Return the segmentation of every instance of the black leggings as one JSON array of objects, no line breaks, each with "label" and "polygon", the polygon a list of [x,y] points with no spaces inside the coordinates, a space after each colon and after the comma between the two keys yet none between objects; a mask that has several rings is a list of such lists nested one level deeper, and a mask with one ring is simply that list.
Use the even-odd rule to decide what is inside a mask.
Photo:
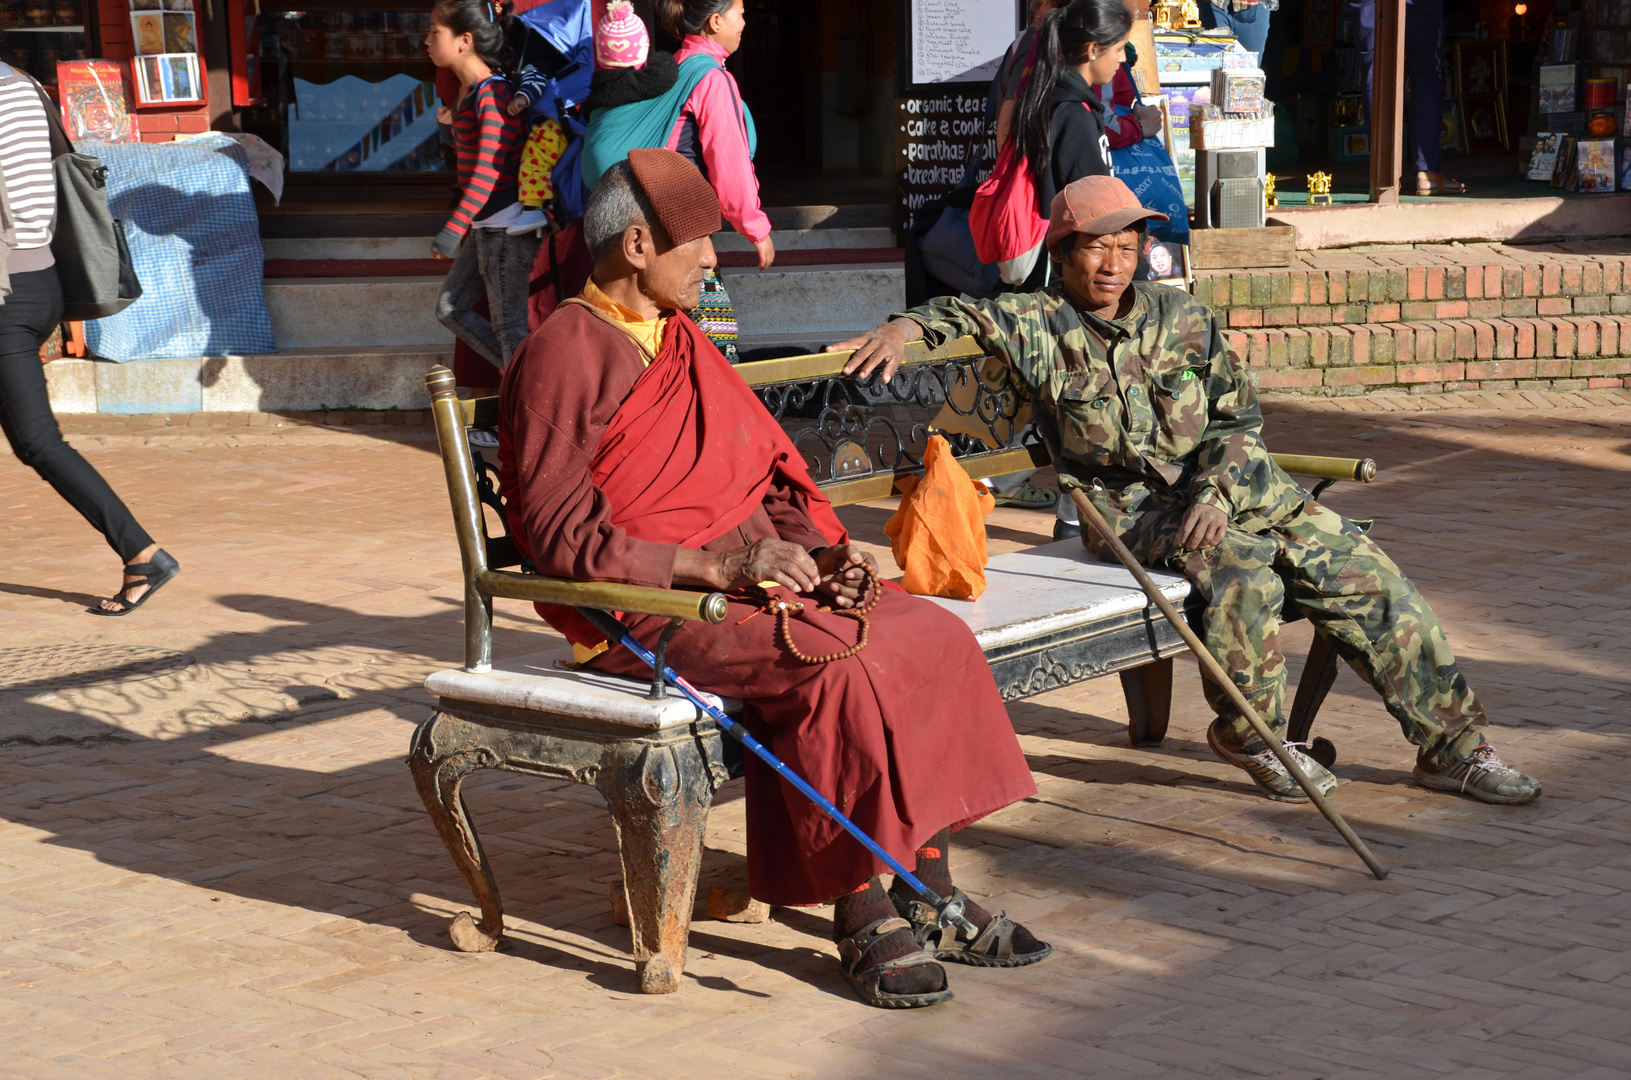
[{"label": "black leggings", "polygon": [[0,424],[17,458],[31,467],[102,534],[123,562],[128,562],[153,542],[108,484],[78,452],[64,442],[50,406],[39,349],[61,319],[62,295],[55,268],[11,275],[12,292],[0,304]]}]

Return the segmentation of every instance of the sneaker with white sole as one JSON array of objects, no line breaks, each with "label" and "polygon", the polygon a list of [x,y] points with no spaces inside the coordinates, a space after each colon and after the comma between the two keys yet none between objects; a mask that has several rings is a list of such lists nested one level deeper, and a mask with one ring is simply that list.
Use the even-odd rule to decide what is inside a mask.
[{"label": "sneaker with white sole", "polygon": [[524,208],[519,217],[505,231],[510,235],[522,235],[538,231],[551,225],[549,215],[543,210],[539,208]]},{"label": "sneaker with white sole", "polygon": [[467,440],[471,446],[480,449],[498,449],[499,443],[496,433],[488,429],[480,428],[470,428],[467,433]]},{"label": "sneaker with white sole", "polygon": [[1530,802],[1542,795],[1540,781],[1505,766],[1491,745],[1485,742],[1458,763],[1442,771],[1433,770],[1418,762],[1412,774],[1417,783],[1428,789],[1461,793],[1487,803],[1512,805]]},{"label": "sneaker with white sole", "polygon": [[[1216,730],[1222,719],[1209,726],[1207,736],[1209,748],[1224,762],[1246,771],[1258,788],[1271,798],[1282,801],[1308,801],[1308,796],[1270,748],[1251,754],[1229,749],[1222,745]],[[1304,752],[1303,747],[1307,744],[1283,743],[1286,749],[1312,783],[1327,797],[1336,789],[1338,781],[1325,767]]]},{"label": "sneaker with white sole", "polygon": [[1053,509],[1058,499],[1058,493],[1049,489],[1035,487],[1027,481],[1011,492],[992,491],[997,506],[1011,506],[1032,509]]}]

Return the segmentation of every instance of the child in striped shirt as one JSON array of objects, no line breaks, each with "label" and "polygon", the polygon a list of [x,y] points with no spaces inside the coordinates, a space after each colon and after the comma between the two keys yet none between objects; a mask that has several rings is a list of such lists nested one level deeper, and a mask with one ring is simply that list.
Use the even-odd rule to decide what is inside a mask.
[{"label": "child in striped shirt", "polygon": [[[457,75],[461,86],[451,119],[461,197],[448,222],[431,245],[435,256],[455,259],[438,302],[437,319],[502,373],[529,329],[527,304],[532,265],[541,244],[537,232],[513,236],[506,231],[523,212],[516,195],[519,153],[525,130],[524,118],[508,113],[514,88],[502,72],[505,37],[496,6],[486,0],[436,0],[425,45],[432,63]],[[484,319],[472,309],[484,294],[492,317]]]}]

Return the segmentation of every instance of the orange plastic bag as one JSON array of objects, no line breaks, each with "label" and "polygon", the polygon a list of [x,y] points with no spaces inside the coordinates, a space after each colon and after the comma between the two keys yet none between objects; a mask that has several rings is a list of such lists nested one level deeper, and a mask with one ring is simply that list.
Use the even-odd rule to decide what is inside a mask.
[{"label": "orange plastic bag", "polygon": [[936,434],[930,440],[924,456],[925,476],[903,478],[898,482],[904,493],[900,506],[885,528],[897,565],[905,572],[900,585],[909,593],[967,600],[977,599],[986,588],[987,547],[984,520],[993,510],[996,502],[983,486],[975,483],[954,457],[946,438]]}]

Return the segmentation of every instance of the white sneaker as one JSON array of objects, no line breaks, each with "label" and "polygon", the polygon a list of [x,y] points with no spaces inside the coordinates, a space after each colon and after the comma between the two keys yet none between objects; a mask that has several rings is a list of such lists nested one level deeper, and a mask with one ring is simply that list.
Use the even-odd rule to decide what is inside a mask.
[{"label": "white sneaker", "polygon": [[[1260,790],[1274,800],[1305,803],[1309,798],[1275,754],[1268,747],[1252,755],[1230,749],[1223,745],[1219,730],[1222,718],[1214,720],[1208,729],[1208,743],[1213,752],[1224,762],[1246,771]],[[1283,746],[1322,795],[1328,796],[1337,788],[1338,780],[1326,768],[1303,751],[1304,744],[1286,742]]]},{"label": "white sneaker", "polygon": [[1413,773],[1416,782],[1427,789],[1465,794],[1480,801],[1496,804],[1520,804],[1532,801],[1541,795],[1540,782],[1505,765],[1486,741],[1458,763],[1442,771],[1431,770],[1418,762]]},{"label": "white sneaker", "polygon": [[551,224],[549,216],[542,208],[526,208],[521,214],[517,220],[506,229],[507,235],[521,235],[542,230]]}]

